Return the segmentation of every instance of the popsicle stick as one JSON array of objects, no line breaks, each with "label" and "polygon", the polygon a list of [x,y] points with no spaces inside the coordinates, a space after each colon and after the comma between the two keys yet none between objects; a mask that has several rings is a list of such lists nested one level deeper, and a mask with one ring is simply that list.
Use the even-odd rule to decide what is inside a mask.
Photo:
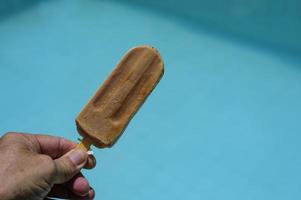
[{"label": "popsicle stick", "polygon": [[83,138],[80,143],[77,144],[77,148],[84,149],[82,150],[89,151],[90,149],[90,147],[92,144],[89,139],[85,138]]}]

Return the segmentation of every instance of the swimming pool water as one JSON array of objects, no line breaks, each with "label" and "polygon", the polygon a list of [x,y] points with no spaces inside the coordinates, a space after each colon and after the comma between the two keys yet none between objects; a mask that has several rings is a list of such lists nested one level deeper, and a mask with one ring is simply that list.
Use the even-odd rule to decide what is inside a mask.
[{"label": "swimming pool water", "polygon": [[165,74],[162,80],[128,127],[123,136],[113,148],[104,150],[94,149],[98,162],[97,167],[90,171],[83,171],[96,191],[96,199],[221,199],[275,199],[300,199],[301,175],[300,169],[301,161],[300,157],[301,71],[300,63],[281,55],[220,37],[200,28],[184,25],[174,18],[134,6],[117,2],[102,1],[62,0],[39,3],[1,19],[0,24],[0,83],[1,97],[0,134],[10,131],[17,131],[54,134],[75,141],[78,137],[75,127],[74,119],[82,107],[102,82],[128,48],[141,44],[151,44],[160,51],[165,62]]}]

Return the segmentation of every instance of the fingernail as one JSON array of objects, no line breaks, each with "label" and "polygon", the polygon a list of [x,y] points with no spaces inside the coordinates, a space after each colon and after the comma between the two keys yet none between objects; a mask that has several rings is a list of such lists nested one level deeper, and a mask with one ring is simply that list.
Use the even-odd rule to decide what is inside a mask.
[{"label": "fingernail", "polygon": [[88,193],[89,198],[94,199],[95,197],[95,192],[93,188],[91,188]]},{"label": "fingernail", "polygon": [[87,153],[84,151],[80,149],[74,149],[76,150],[72,150],[69,154],[68,157],[74,165],[79,166],[83,164],[86,160],[87,156]]}]

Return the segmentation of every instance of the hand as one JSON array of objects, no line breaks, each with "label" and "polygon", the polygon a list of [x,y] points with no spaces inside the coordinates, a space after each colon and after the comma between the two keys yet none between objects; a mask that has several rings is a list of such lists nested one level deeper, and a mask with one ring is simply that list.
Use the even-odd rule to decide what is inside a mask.
[{"label": "hand", "polygon": [[84,151],[79,149],[75,149],[76,143],[67,140],[62,138],[44,135],[37,135],[21,133],[8,133],[0,138],[0,175],[1,179],[0,188],[0,200],[7,200],[23,199],[28,200],[41,200],[50,197],[83,200],[89,200],[94,198],[94,191],[89,185],[88,181],[79,171],[83,168],[92,169],[96,163],[95,158],[89,155]]}]

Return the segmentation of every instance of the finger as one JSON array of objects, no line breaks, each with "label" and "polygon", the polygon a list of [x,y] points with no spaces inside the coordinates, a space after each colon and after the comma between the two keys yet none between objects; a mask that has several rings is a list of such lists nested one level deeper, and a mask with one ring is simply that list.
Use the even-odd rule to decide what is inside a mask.
[{"label": "finger", "polygon": [[78,173],[79,173],[80,169],[86,164],[88,157],[88,156],[87,152],[81,149],[77,148],[70,151],[66,154],[57,159],[54,160],[55,164],[55,168],[56,170],[54,178],[54,183],[57,184],[63,183],[69,181],[72,177]]},{"label": "finger", "polygon": [[[35,137],[38,141],[40,145],[40,149],[42,154],[46,154],[55,159],[61,156],[71,150],[75,148],[77,144],[64,138],[51,136],[45,135],[34,135]],[[94,156],[93,155],[89,155],[88,160],[85,166],[83,167],[86,169],[91,169],[95,167],[96,165],[96,160]]]},{"label": "finger", "polygon": [[89,154],[88,159],[84,167],[86,169],[91,169],[95,167],[96,165],[96,157],[95,159],[94,155],[90,155]]},{"label": "finger", "polygon": [[66,185],[69,189],[70,191],[79,196],[86,196],[88,193],[90,189],[90,186],[88,180],[80,173],[79,173],[73,177]]},{"label": "finger", "polygon": [[[34,135],[38,142],[39,142],[40,146],[41,153],[46,154],[53,158],[57,158],[61,156],[77,146],[77,143],[70,141],[64,138],[51,136],[45,135]],[[95,167],[96,165],[96,160],[94,156],[92,155],[90,155],[86,164],[86,165],[83,167],[87,169],[91,169]]]},{"label": "finger", "polygon": [[51,136],[47,135],[33,135],[38,143],[39,143],[40,149],[40,153],[48,155],[54,159],[60,157],[70,151],[70,150],[75,148],[77,144],[64,138],[60,137]]},{"label": "finger", "polygon": [[95,195],[95,193],[93,189],[91,188],[88,193],[87,195],[83,196],[79,196],[71,192],[66,186],[62,185],[54,185],[50,192],[48,193],[47,197],[48,199],[53,198],[69,199],[76,200],[90,200],[94,199]]},{"label": "finger", "polygon": [[11,133],[6,133],[2,138],[1,136],[1,141],[5,141],[6,144],[13,142],[16,144],[21,145],[35,152],[45,154],[51,157],[51,158],[55,158],[59,157],[76,147],[76,143],[60,137],[50,136],[48,135],[34,134],[18,132],[9,132]]}]

